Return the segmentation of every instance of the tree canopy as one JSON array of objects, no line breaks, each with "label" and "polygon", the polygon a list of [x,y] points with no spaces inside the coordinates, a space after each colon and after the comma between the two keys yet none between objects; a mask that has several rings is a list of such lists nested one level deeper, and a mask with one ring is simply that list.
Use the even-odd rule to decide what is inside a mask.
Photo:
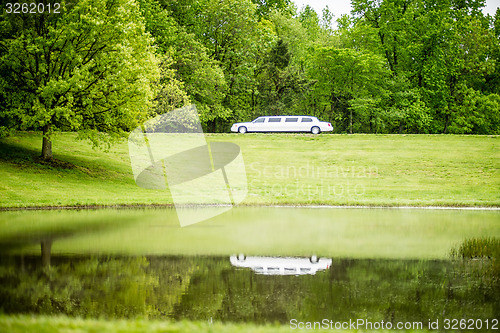
[{"label": "tree canopy", "polygon": [[153,83],[159,79],[159,69],[151,38],[145,31],[143,19],[136,3],[123,0],[84,0],[74,3],[63,4],[62,13],[20,14],[3,14],[1,24],[0,86],[2,108],[0,116],[2,127],[42,129],[44,134],[43,158],[52,158],[50,139],[55,130],[79,131],[82,135],[96,142],[101,133],[115,134],[132,129],[146,115],[150,101],[154,95]]},{"label": "tree canopy", "polygon": [[258,0],[83,0],[76,2],[62,2],[61,13],[23,14],[1,13],[0,21],[0,135],[12,128],[42,130],[44,134],[44,156],[50,159],[50,137],[56,131],[78,131],[82,137],[98,142],[125,133],[149,117],[191,103],[196,104],[205,131],[226,132],[233,121],[248,121],[260,115],[310,114],[332,122],[336,133],[433,133],[500,134],[500,8],[493,17],[483,14],[484,1],[428,0],[352,0],[352,14],[336,17],[334,7],[317,14],[309,5],[299,10],[292,1],[284,0],[263,1]]}]

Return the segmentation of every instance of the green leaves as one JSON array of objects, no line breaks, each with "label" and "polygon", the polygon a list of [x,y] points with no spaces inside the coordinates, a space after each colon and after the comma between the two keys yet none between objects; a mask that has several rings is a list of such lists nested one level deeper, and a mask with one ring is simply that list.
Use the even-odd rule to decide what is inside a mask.
[{"label": "green leaves", "polygon": [[500,134],[500,96],[496,94],[483,95],[474,89],[468,88],[460,94],[462,101],[462,107],[457,110],[455,114],[449,129],[451,133],[464,134],[470,134],[474,133],[481,134]]},{"label": "green leaves", "polygon": [[[485,2],[426,1],[418,0],[407,1],[393,0],[376,1],[356,0],[353,4],[354,11],[359,18],[355,25],[359,29],[365,26],[376,31],[379,39],[378,50],[372,48],[373,44],[369,46],[371,52],[382,52],[394,77],[403,76],[409,80],[408,91],[415,91],[419,96],[413,110],[422,110],[416,113],[427,120],[409,125],[413,132],[417,123],[425,127],[427,131],[446,133],[455,116],[462,113],[475,113],[477,109],[472,109],[463,103],[460,91],[472,88],[478,93],[483,91],[486,95],[491,88],[483,83],[490,78],[492,84],[495,79],[491,75],[497,65],[491,56],[497,47],[493,35],[493,31],[488,26],[488,19],[483,16],[479,9]],[[387,100],[389,108],[399,108],[398,104]],[[424,111],[417,105],[425,105],[428,111]],[[405,113],[411,109],[405,108],[399,111]],[[432,117],[430,123],[425,115]],[[471,131],[466,133],[477,133],[475,129]]]},{"label": "green leaves", "polygon": [[2,114],[4,118],[18,119],[18,127],[39,129],[46,126],[51,130],[83,131],[84,136],[91,131],[119,134],[136,126],[141,119],[145,119],[154,91],[151,83],[159,77],[158,62],[153,52],[152,39],[144,32],[144,25],[136,3],[129,1],[81,0],[58,16],[38,15],[10,16],[4,14],[5,30],[12,37],[4,41],[6,52],[1,54],[0,65],[2,73],[11,72],[12,76],[4,75],[0,77],[3,96],[9,96]]},{"label": "green leaves", "polygon": [[[376,99],[382,94],[383,81],[388,75],[388,71],[385,67],[383,60],[380,56],[347,48],[340,49],[330,47],[316,49],[316,55],[311,64],[309,70],[310,75],[316,78],[317,82],[312,91],[310,97],[320,102],[323,107],[340,116],[344,120],[341,129],[353,133],[355,118],[371,118],[365,114],[373,112],[373,108],[377,103]],[[358,130],[363,130],[362,127],[357,126]]]},{"label": "green leaves", "polygon": [[482,1],[392,0],[353,0],[353,15],[338,18],[336,31],[332,25],[332,12],[325,10],[321,18],[311,7],[302,8],[299,13],[289,0],[270,1],[160,0],[83,0],[76,3],[65,3],[61,15],[0,15],[0,136],[12,129],[46,129],[46,138],[55,130],[77,131],[97,144],[105,135],[119,136],[151,115],[163,113],[190,103],[196,104],[206,131],[227,131],[229,123],[272,114],[310,114],[335,123],[338,132],[440,133],[497,133],[496,96],[500,94],[499,12],[492,18],[481,13]]}]

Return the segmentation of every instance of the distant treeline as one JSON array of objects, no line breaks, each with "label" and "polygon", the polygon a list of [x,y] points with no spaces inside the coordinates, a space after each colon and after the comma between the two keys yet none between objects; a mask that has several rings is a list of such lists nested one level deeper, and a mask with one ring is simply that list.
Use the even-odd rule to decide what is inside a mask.
[{"label": "distant treeline", "polygon": [[500,8],[493,17],[483,15],[484,0],[352,0],[352,13],[338,18],[333,6],[318,14],[309,6],[299,9],[289,0],[135,0],[82,0],[76,3],[63,3],[61,14],[2,14],[0,29],[0,133],[10,128],[43,129],[47,138],[55,130],[75,130],[92,139],[99,139],[97,132],[124,134],[146,118],[189,104],[196,104],[205,130],[211,132],[227,132],[232,121],[248,121],[263,115],[308,114],[333,123],[336,133],[435,133],[500,134]]},{"label": "distant treeline", "polygon": [[171,0],[143,0],[141,4],[147,25],[161,52],[169,53],[172,68],[183,90],[200,111],[207,131],[227,131],[230,122],[247,121],[262,115],[308,114],[332,122],[337,133],[455,133],[500,134],[500,9],[493,18],[482,14],[483,1],[435,0],[385,0],[381,1],[353,0],[351,16],[336,17],[335,8],[326,9],[319,15],[308,6],[299,10],[288,0],[257,1]]}]

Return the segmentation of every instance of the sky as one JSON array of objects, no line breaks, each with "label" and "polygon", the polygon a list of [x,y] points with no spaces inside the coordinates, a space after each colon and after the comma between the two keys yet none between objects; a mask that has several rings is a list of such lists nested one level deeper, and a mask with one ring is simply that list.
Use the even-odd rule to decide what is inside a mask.
[{"label": "sky", "polygon": [[[297,6],[299,10],[306,5],[310,5],[317,13],[321,17],[322,13],[322,9],[327,5],[332,13],[334,14],[334,20],[340,18],[342,14],[347,14],[351,12],[350,0],[292,0]],[[486,0],[486,7],[482,9],[484,13],[493,16],[499,6],[500,8],[500,0]]]}]

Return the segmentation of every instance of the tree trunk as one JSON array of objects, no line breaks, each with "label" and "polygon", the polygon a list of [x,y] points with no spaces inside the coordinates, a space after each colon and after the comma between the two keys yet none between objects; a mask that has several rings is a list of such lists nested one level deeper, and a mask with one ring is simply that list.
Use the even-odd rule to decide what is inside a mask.
[{"label": "tree trunk", "polygon": [[53,158],[52,149],[52,143],[50,139],[46,136],[49,130],[49,125],[45,125],[43,128],[43,135],[42,150],[42,154],[41,156],[43,160],[50,160]]},{"label": "tree trunk", "polygon": [[353,132],[353,117],[352,110],[350,110],[349,128],[349,133],[352,134]]},{"label": "tree trunk", "polygon": [[446,114],[445,118],[445,122],[444,127],[443,134],[447,134],[447,130],[449,121],[449,114]]}]

